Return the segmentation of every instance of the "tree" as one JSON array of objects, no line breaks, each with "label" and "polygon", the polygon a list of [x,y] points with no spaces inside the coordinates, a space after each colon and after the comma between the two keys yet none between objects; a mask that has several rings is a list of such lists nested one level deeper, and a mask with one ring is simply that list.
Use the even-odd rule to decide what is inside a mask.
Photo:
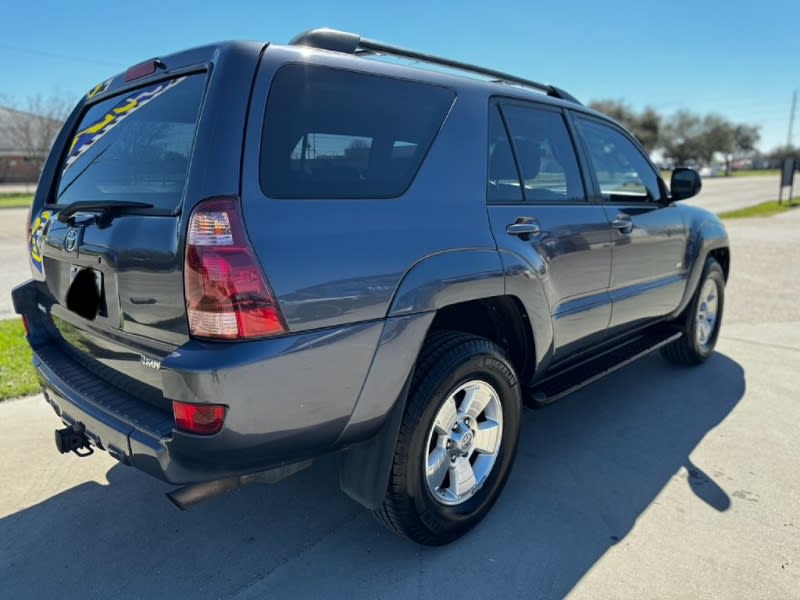
[{"label": "tree", "polygon": [[781,168],[785,158],[795,158],[796,165],[800,165],[800,147],[786,146],[781,146],[768,153],[766,157],[770,168]]},{"label": "tree", "polygon": [[719,115],[709,114],[704,117],[702,122],[701,131],[700,147],[702,148],[701,156],[704,162],[709,163],[713,162],[715,154],[719,153],[723,155],[725,163],[725,175],[729,176],[731,157],[735,148],[735,141],[734,134],[735,126]]},{"label": "tree", "polygon": [[648,153],[652,152],[659,144],[661,117],[654,109],[647,107],[639,114],[621,100],[608,99],[590,102],[589,107],[607,115],[621,124],[637,138]]},{"label": "tree", "polygon": [[756,145],[760,139],[759,127],[740,124],[734,128],[734,147],[737,158],[751,154],[756,152]]},{"label": "tree", "polygon": [[702,140],[702,120],[696,115],[682,109],[669,119],[662,130],[661,143],[665,156],[669,158],[678,166],[686,165],[701,160],[704,150]]},{"label": "tree", "polygon": [[0,125],[3,135],[10,141],[12,145],[22,153],[24,159],[32,162],[40,172],[55,139],[69,113],[70,104],[61,94],[54,94],[47,97],[38,94],[28,97],[24,104],[12,103],[6,119]]},{"label": "tree", "polygon": [[722,155],[726,166],[726,176],[730,171],[731,160],[736,157],[740,157],[753,153],[759,138],[759,127],[733,123],[719,115],[709,114],[702,117],[685,110],[679,111],[668,120],[662,129],[661,140],[665,155],[673,160],[678,166],[698,162],[707,164],[714,161],[715,156]]},{"label": "tree", "polygon": [[659,146],[660,141],[662,118],[654,109],[647,107],[638,117],[636,126],[633,131],[636,136],[649,153]]}]

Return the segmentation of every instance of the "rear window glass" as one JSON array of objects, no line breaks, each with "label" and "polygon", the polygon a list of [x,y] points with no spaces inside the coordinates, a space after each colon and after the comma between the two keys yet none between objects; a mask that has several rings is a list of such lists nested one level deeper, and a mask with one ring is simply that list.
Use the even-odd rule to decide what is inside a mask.
[{"label": "rear window glass", "polygon": [[275,198],[386,198],[400,196],[410,185],[454,100],[455,93],[447,88],[421,83],[324,67],[303,65],[286,65],[275,75],[267,104],[261,154],[261,185],[266,195]]},{"label": "rear window glass", "polygon": [[185,186],[189,161],[194,143],[197,121],[204,90],[205,76],[198,74],[167,80],[115,96],[91,106],[84,114],[72,139],[62,166],[55,203],[63,205],[79,201],[113,200],[151,203],[155,208],[173,210],[180,202]]}]

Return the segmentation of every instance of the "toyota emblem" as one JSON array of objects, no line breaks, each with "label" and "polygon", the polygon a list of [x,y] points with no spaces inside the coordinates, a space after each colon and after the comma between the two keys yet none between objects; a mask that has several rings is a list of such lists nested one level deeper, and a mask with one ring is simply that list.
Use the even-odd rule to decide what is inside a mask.
[{"label": "toyota emblem", "polygon": [[64,249],[68,252],[74,252],[78,244],[78,230],[70,228],[66,234],[64,242]]}]

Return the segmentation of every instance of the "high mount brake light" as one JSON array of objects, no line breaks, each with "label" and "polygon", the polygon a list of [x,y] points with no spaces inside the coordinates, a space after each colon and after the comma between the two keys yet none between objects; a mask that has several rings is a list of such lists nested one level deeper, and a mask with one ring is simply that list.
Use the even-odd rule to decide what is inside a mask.
[{"label": "high mount brake light", "polygon": [[191,336],[216,339],[239,340],[273,336],[286,333],[287,329],[270,286],[261,269],[246,235],[238,200],[231,198],[214,198],[199,203],[191,215],[187,236],[185,268],[185,295]]},{"label": "high mount brake light", "polygon": [[165,68],[165,65],[159,59],[153,59],[130,67],[125,73],[124,78],[124,82],[129,82],[155,73],[158,68]]}]

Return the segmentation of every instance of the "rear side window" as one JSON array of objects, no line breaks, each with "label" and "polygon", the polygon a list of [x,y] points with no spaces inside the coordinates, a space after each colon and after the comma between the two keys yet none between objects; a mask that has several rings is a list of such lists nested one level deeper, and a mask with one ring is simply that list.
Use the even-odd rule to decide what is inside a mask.
[{"label": "rear side window", "polygon": [[411,81],[317,66],[293,64],[282,67],[274,77],[267,104],[262,140],[260,177],[263,193],[272,198],[390,198],[402,195],[411,183],[454,101],[455,93],[447,88]]},{"label": "rear side window", "polygon": [[146,202],[158,209],[171,211],[180,203],[185,187],[189,162],[192,152],[200,107],[204,93],[205,75],[196,74],[159,82],[102,101],[89,107],[76,129],[63,162],[55,202],[64,205],[79,201],[100,201],[105,200]]},{"label": "rear side window", "polygon": [[505,127],[501,118],[498,106],[492,105],[490,109],[489,124],[489,158],[487,200],[491,203],[515,203],[524,201],[519,175],[512,148]]}]

